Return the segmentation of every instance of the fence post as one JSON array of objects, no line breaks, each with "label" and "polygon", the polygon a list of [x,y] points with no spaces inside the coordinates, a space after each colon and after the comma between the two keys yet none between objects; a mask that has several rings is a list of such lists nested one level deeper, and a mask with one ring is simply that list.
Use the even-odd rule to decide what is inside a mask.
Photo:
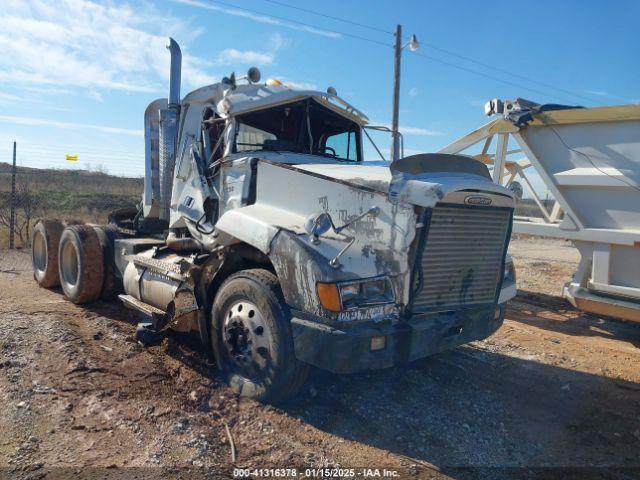
[{"label": "fence post", "polygon": [[14,140],[13,145],[13,156],[12,179],[11,191],[10,210],[9,243],[9,248],[12,249],[14,248],[15,221],[16,193],[16,143]]}]

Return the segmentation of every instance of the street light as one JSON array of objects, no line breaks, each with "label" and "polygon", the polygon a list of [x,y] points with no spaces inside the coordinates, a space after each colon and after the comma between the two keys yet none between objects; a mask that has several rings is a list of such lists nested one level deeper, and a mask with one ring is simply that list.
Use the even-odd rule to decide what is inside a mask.
[{"label": "street light", "polygon": [[402,49],[408,46],[410,51],[415,52],[419,47],[419,43],[415,34],[411,35],[410,40],[404,45],[402,45],[402,29],[401,25],[397,25],[396,34],[395,32],[396,39],[394,51],[394,75],[393,98],[393,113],[391,131],[392,136],[391,155],[391,161],[392,163],[398,160],[400,156],[400,146],[398,130],[399,104],[400,80],[401,54]]},{"label": "street light", "polygon": [[415,51],[419,48],[419,43],[415,34],[414,33],[411,37],[410,41],[404,46],[409,46],[410,51],[414,52]]}]

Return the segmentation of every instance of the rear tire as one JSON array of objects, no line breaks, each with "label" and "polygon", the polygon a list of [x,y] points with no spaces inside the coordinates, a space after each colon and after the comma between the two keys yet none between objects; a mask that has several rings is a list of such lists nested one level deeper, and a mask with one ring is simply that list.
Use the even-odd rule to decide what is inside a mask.
[{"label": "rear tire", "polygon": [[58,248],[61,235],[64,229],[64,225],[59,220],[45,220],[38,221],[34,229],[32,240],[32,260],[34,271],[34,277],[40,286],[46,288],[56,287],[60,284],[58,268]]},{"label": "rear tire", "polygon": [[283,297],[277,277],[265,269],[253,269],[242,271],[230,276],[221,286],[216,295],[212,310],[211,340],[217,364],[232,389],[240,395],[264,402],[279,403],[295,395],[305,382],[310,367],[295,358],[290,322],[291,315]]},{"label": "rear tire", "polygon": [[99,238],[92,226],[84,225],[73,225],[65,229],[61,235],[58,253],[59,275],[61,285],[66,297],[74,303],[78,304],[91,302],[99,298],[102,291],[104,272],[103,253]]}]

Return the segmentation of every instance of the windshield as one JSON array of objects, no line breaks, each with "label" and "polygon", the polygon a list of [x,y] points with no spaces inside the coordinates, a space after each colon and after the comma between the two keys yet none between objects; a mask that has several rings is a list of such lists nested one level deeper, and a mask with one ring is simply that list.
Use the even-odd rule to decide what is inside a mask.
[{"label": "windshield", "polygon": [[234,147],[235,152],[250,151],[286,151],[319,155],[346,161],[361,161],[361,152],[360,129],[359,125],[310,99],[303,101],[267,109],[236,117],[236,127]]}]

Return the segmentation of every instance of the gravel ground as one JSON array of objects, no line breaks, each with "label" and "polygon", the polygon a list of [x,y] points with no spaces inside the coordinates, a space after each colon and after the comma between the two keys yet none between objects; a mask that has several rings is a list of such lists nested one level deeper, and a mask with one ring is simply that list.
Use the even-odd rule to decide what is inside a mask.
[{"label": "gravel ground", "polygon": [[0,368],[0,478],[231,478],[233,467],[303,469],[325,467],[388,469],[404,478],[634,478],[640,470],[640,326],[583,314],[557,296],[577,265],[577,252],[563,241],[514,238],[511,249],[518,271],[519,296],[511,303],[504,326],[490,338],[401,367],[347,377],[314,371],[301,397],[277,408],[238,398],[217,381],[214,366],[192,336],[172,336],[152,348],[143,348],[134,341],[135,315],[116,304],[96,303],[82,309],[66,301],[59,290],[40,290],[31,275],[29,252],[0,250]]}]

